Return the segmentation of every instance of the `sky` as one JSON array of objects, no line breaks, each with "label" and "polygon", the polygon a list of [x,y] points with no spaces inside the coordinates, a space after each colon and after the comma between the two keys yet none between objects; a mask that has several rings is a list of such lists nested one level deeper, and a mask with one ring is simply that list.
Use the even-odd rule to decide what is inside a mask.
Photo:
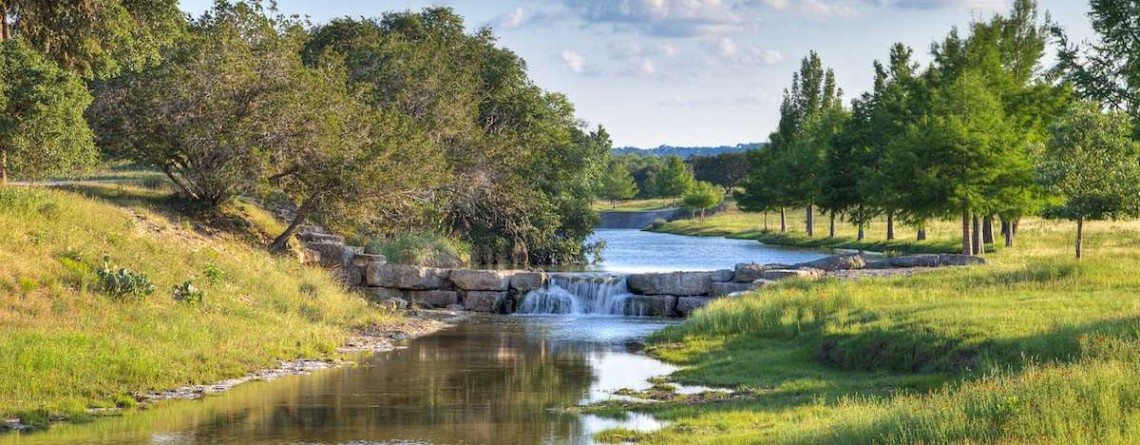
[{"label": "sky", "polygon": [[[835,72],[847,100],[871,88],[873,60],[887,58],[890,45],[898,41],[912,47],[925,65],[930,44],[946,35],[954,25],[962,27],[1008,9],[1008,0],[277,0],[282,12],[306,15],[316,24],[342,16],[374,17],[393,10],[415,10],[432,6],[450,6],[466,18],[469,29],[492,26],[501,44],[526,59],[532,79],[544,89],[565,94],[576,105],[577,115],[591,126],[604,125],[617,146],[655,147],[659,145],[712,146],[765,141],[778,122],[779,101],[802,57],[814,49]],[[1077,41],[1092,37],[1085,0],[1039,0],[1040,6]],[[214,0],[180,0],[182,9],[196,15],[210,6]]]}]

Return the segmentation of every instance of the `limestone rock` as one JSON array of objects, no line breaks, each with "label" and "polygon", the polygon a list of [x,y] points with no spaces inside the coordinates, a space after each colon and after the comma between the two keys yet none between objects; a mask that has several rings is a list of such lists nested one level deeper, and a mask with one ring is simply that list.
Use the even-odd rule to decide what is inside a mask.
[{"label": "limestone rock", "polygon": [[458,292],[452,291],[429,290],[427,291],[413,291],[408,293],[412,303],[420,307],[427,308],[445,308],[451,305],[459,304]]},{"label": "limestone rock", "polygon": [[864,269],[871,269],[876,270],[889,269],[893,267],[891,263],[891,258],[883,256],[865,257],[865,264]]},{"label": "limestone rock", "polygon": [[734,281],[741,283],[750,283],[762,278],[764,272],[769,270],[792,269],[795,267],[779,264],[768,264],[764,265],[753,263],[742,263],[736,265],[734,273]]},{"label": "limestone rock", "polygon": [[412,290],[429,290],[441,288],[446,280],[449,270],[416,266],[388,264],[374,264],[368,266],[365,277],[367,285],[377,287],[382,287]]},{"label": "limestone rock", "polygon": [[734,270],[728,269],[724,269],[712,272],[711,280],[715,283],[720,283],[733,281],[735,275]]},{"label": "limestone rock", "polygon": [[711,296],[716,297],[721,297],[740,292],[745,293],[765,286],[772,283],[772,281],[763,279],[759,279],[749,283],[727,282],[721,283],[713,282]]},{"label": "limestone rock", "polygon": [[319,265],[321,256],[319,252],[313,249],[306,247],[301,247],[299,254],[299,260],[301,264],[306,265]]},{"label": "limestone rock", "polygon": [[702,297],[679,297],[677,301],[676,311],[679,315],[688,316],[698,309],[702,308],[713,301],[715,299]]},{"label": "limestone rock", "polygon": [[475,270],[457,269],[451,271],[449,279],[460,289],[470,291],[505,291],[508,287],[510,280],[510,274],[502,271],[484,270]]},{"label": "limestone rock", "polygon": [[469,291],[464,294],[464,307],[469,311],[489,313],[505,313],[509,311],[509,304],[508,293],[504,291]]},{"label": "limestone rock", "polygon": [[678,297],[667,295],[653,295],[651,296],[633,296],[626,300],[625,313],[632,316],[651,317],[675,317]]},{"label": "limestone rock", "polygon": [[761,279],[768,280],[780,280],[793,278],[814,279],[820,278],[825,274],[821,269],[803,268],[801,269],[776,269],[764,271],[761,275]]},{"label": "limestone rock", "polygon": [[546,274],[542,272],[530,272],[525,271],[518,272],[511,276],[510,281],[510,287],[522,294],[535,290],[543,288],[546,284],[548,278]]},{"label": "limestone rock", "polygon": [[366,268],[372,264],[383,264],[387,262],[385,257],[383,255],[359,253],[355,255],[352,260],[352,265],[361,268]]},{"label": "limestone rock", "polygon": [[646,295],[665,295],[688,296],[707,295],[711,292],[712,280],[712,272],[673,272],[671,273],[653,273],[629,275],[628,280],[628,286],[633,292]]},{"label": "limestone rock", "polygon": [[855,270],[864,268],[866,264],[864,257],[860,254],[846,254],[827,257],[812,261],[797,264],[796,268],[812,268],[826,271],[849,270]]},{"label": "limestone rock", "polygon": [[363,249],[356,246],[348,246],[341,243],[325,242],[314,242],[306,244],[306,247],[318,252],[320,256],[319,264],[323,267],[341,267],[351,264],[352,259],[357,253],[361,253]]},{"label": "limestone rock", "polygon": [[939,264],[942,266],[961,266],[982,265],[986,264],[986,261],[980,257],[957,254],[941,254],[939,257]]},{"label": "limestone rock", "polygon": [[892,267],[897,268],[935,267],[938,267],[940,263],[939,255],[935,254],[916,254],[914,255],[908,255],[891,258],[890,263]]}]

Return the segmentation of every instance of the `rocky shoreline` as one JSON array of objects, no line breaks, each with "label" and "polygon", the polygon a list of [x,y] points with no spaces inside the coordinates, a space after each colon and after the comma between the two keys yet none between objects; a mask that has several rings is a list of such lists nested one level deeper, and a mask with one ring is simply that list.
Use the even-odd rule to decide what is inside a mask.
[{"label": "rocky shoreline", "polygon": [[[245,383],[260,381],[269,381],[292,376],[306,375],[319,371],[352,365],[356,362],[337,358],[305,359],[285,361],[275,367],[253,371],[243,376],[207,384],[189,385],[168,390],[131,394],[139,403],[139,408],[147,408],[159,402],[171,400],[191,400],[221,393]],[[426,336],[450,327],[465,318],[465,314],[449,311],[416,311],[409,314],[410,318],[396,326],[369,326],[351,337],[344,346],[337,349],[337,354],[375,353],[390,351],[400,348],[395,342]],[[32,426],[17,418],[0,420],[0,433],[33,430]],[[123,412],[120,407],[89,410],[91,415],[107,415]],[[51,419],[53,424],[67,419]]]}]

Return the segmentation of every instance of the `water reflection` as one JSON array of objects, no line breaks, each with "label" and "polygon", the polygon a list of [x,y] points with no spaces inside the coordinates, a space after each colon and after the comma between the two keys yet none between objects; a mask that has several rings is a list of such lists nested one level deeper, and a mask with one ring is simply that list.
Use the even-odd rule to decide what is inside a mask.
[{"label": "water reflection", "polygon": [[707,271],[731,268],[736,264],[747,262],[792,264],[822,258],[828,254],[817,251],[765,245],[755,241],[712,237],[697,237],[648,232],[636,230],[610,229],[597,229],[589,241],[605,240],[606,247],[602,253],[604,261],[591,267],[587,270],[621,273],[665,272],[678,271]]},{"label": "water reflection", "polygon": [[155,409],[84,425],[61,425],[46,433],[4,437],[0,442],[23,444],[72,443],[99,444],[223,444],[340,443],[528,444],[533,443],[590,443],[590,434],[616,425],[645,430],[662,426],[652,417],[633,413],[626,421],[564,413],[560,408],[611,397],[613,391],[621,388],[646,389],[648,377],[671,373],[673,367],[626,350],[626,343],[663,327],[668,322],[617,318],[523,317],[483,318],[411,343],[407,349],[367,357],[361,366],[328,371],[309,376],[245,385],[219,396],[200,401],[167,403]]}]

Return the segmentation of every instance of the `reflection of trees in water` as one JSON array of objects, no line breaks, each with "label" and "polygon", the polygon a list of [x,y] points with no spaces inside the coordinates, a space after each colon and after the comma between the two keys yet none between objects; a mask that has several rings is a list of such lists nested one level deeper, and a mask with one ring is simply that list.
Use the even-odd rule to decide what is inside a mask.
[{"label": "reflection of trees in water", "polygon": [[551,340],[518,323],[467,324],[415,342],[407,349],[382,354],[360,367],[329,371],[306,377],[242,386],[228,393],[198,402],[174,402],[154,410],[88,425],[62,427],[20,444],[50,443],[81,437],[115,437],[115,443],[130,443],[132,437],[148,444],[155,433],[178,432],[179,442],[208,443],[219,441],[253,444],[303,439],[332,442],[355,440],[407,439],[451,443],[533,443],[581,435],[577,417],[554,409],[575,404],[586,396],[594,377],[588,358],[599,346],[585,342]]}]

